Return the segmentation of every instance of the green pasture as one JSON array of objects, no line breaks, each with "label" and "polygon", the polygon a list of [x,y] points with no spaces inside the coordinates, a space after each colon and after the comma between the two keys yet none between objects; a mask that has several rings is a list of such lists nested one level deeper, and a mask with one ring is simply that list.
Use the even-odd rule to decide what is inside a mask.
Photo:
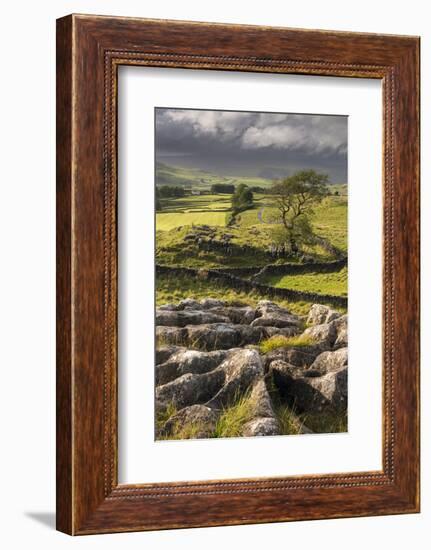
[{"label": "green pasture", "polygon": [[[275,259],[267,254],[274,241],[274,231],[278,226],[270,222],[275,220],[277,212],[271,196],[264,193],[254,193],[254,208],[237,214],[233,225],[226,227],[231,217],[231,194],[215,194],[187,195],[183,197],[162,199],[162,210],[156,214],[156,262],[161,265],[200,268],[260,267],[270,263],[280,263],[300,261],[298,257]],[[341,250],[347,251],[347,207],[346,186],[337,186],[338,195],[332,194],[315,207],[311,219],[314,231]],[[347,268],[336,273],[310,273],[286,276],[272,276],[260,282],[271,286],[331,295],[347,296]],[[212,226],[214,230],[210,237],[215,241],[222,242],[226,233],[229,234],[229,254],[218,248],[205,249],[187,236],[196,232],[201,225]],[[201,297],[215,295],[219,297],[232,291],[225,289],[211,289],[212,294],[206,294],[209,285],[192,280],[187,282],[178,280],[171,284],[168,298],[176,288],[179,299],[196,290],[196,285],[203,285]],[[304,252],[319,261],[326,261],[334,259],[333,255],[319,245],[309,245],[302,248]],[[160,290],[164,296],[167,292],[165,288]]]},{"label": "green pasture", "polygon": [[347,268],[344,268],[338,272],[328,273],[308,273],[292,275],[272,275],[260,280],[264,284],[280,288],[286,288],[294,290],[306,291],[321,294],[325,294],[341,296],[347,296],[347,290],[348,277]]},{"label": "green pasture", "polygon": [[226,212],[218,212],[209,211],[205,212],[177,213],[158,213],[156,216],[156,227],[157,231],[169,231],[177,228],[183,226],[201,225],[222,226],[226,226]]}]

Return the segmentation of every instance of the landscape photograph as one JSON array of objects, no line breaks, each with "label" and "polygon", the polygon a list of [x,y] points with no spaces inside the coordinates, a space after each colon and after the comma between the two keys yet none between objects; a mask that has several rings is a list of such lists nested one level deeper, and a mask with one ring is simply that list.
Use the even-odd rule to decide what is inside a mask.
[{"label": "landscape photograph", "polygon": [[155,112],[155,271],[156,275],[155,424],[156,441],[241,437],[328,434],[348,432],[348,242],[347,219],[348,205],[348,117],[339,115],[258,112],[156,107]]}]

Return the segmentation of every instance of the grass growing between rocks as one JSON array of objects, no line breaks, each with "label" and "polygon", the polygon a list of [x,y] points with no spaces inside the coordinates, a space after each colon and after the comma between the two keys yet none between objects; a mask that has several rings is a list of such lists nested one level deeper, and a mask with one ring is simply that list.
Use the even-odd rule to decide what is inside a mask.
[{"label": "grass growing between rocks", "polygon": [[280,427],[281,435],[296,435],[302,433],[302,429],[303,423],[290,407],[285,404],[280,403],[276,403],[274,407],[274,411],[278,420]]},{"label": "grass growing between rocks", "polygon": [[166,409],[156,411],[156,433],[159,433],[160,431],[168,420],[174,415],[178,412],[176,407],[173,403],[169,403]]},{"label": "grass growing between rocks", "polygon": [[315,433],[343,433],[348,431],[348,422],[347,411],[335,411],[331,412],[308,413],[304,413],[300,415],[301,422]]},{"label": "grass growing between rocks", "polygon": [[[239,302],[255,307],[260,300],[264,300],[266,298],[257,292],[246,292],[223,286],[219,286],[212,281],[184,276],[171,277],[164,275],[158,275],[156,278],[156,306],[168,303],[177,303],[181,300],[187,298],[192,298],[198,300],[206,298],[212,298],[219,299],[232,304]],[[298,315],[307,315],[313,302],[300,301],[290,302],[286,300],[278,298],[271,298],[272,301],[287,309],[292,313]]]},{"label": "grass growing between rocks", "polygon": [[237,437],[241,436],[244,425],[252,419],[253,407],[249,393],[235,399],[232,405],[223,410],[218,420],[212,437],[217,438]]},{"label": "grass growing between rocks", "polygon": [[288,337],[280,335],[277,335],[263,341],[259,344],[259,348],[260,352],[265,354],[274,350],[281,348],[298,348],[307,347],[315,344],[315,341],[309,336],[301,334],[302,335]]}]

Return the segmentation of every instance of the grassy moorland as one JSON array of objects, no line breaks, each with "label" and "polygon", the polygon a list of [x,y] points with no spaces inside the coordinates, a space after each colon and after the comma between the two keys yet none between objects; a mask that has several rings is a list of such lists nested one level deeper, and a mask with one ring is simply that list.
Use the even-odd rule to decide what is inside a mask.
[{"label": "grassy moorland", "polygon": [[157,162],[156,167],[156,185],[166,185],[186,187],[191,187],[201,190],[208,191],[213,184],[218,183],[222,183],[238,185],[242,183],[251,186],[267,187],[273,184],[271,180],[259,177],[247,176],[222,176],[206,171],[194,168],[188,168],[168,165],[161,162]]},{"label": "grassy moorland", "polygon": [[[254,203],[252,208],[237,215],[234,224],[227,227],[231,212],[229,195],[223,194],[218,195],[210,194],[167,199],[162,200],[162,210],[156,214],[156,255],[158,264],[191,267],[260,267],[270,263],[286,263],[285,259],[271,259],[267,252],[273,242],[276,226],[273,222],[276,211],[268,196],[259,193],[254,195]],[[347,252],[347,202],[344,196],[330,196],[315,208],[312,218],[312,226],[316,234],[326,239],[342,251]],[[222,240],[225,234],[229,235],[231,247],[229,254],[214,250],[201,251],[194,242],[184,240],[199,225],[209,225],[215,229],[214,240]],[[317,244],[303,246],[303,251],[321,262],[333,259],[329,253]],[[303,279],[306,284],[313,283],[312,279]],[[298,258],[291,258],[287,261],[296,262]],[[299,288],[298,278],[295,282],[295,288]],[[345,292],[344,287],[337,295]],[[280,286],[286,287],[286,285],[280,282]],[[248,250],[243,250],[244,245]]]},{"label": "grassy moorland", "polygon": [[[277,232],[284,230],[279,222],[278,211],[272,195],[266,191],[273,182],[255,177],[221,176],[193,168],[174,167],[157,162],[156,181],[158,186],[175,186],[184,188],[183,196],[161,198],[156,218],[156,261],[158,265],[206,269],[214,269],[253,267],[260,268],[268,264],[297,263],[303,261],[301,254],[286,257],[272,253],[277,239]],[[319,237],[343,253],[347,253],[347,185],[332,185],[328,196],[315,206],[309,216],[311,227],[316,239],[302,244],[300,252],[310,260],[325,262],[336,259],[330,249],[321,242]],[[221,288],[206,280],[191,280],[185,277],[177,277],[173,280],[163,274],[157,277],[157,303],[172,302],[191,296],[198,298],[210,297],[255,302],[263,297],[259,295],[247,295],[234,289]],[[269,286],[339,296],[347,296],[347,268],[333,273],[306,273],[294,275],[270,275],[260,279],[261,283]],[[238,212],[232,210],[232,195],[225,193],[214,193],[210,187],[217,183],[237,186],[241,183],[254,187],[253,202],[246,210]],[[288,306],[304,314],[309,304],[299,302]],[[202,227],[211,229],[210,233],[203,231]]]}]

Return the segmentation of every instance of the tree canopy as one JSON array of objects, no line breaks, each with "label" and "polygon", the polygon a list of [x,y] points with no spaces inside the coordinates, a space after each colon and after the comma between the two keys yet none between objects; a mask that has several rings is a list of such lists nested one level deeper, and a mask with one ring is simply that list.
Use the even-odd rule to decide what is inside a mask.
[{"label": "tree canopy", "polygon": [[216,183],[211,186],[211,193],[217,194],[218,193],[229,194],[233,194],[235,191],[235,186],[232,184]]},{"label": "tree canopy", "polygon": [[[279,213],[279,219],[283,226],[284,230],[283,236],[286,242],[290,243],[291,252],[297,252],[301,242],[306,242],[308,238],[312,235],[310,220],[314,205],[322,201],[328,194],[328,175],[318,173],[313,170],[303,170],[296,173],[276,183],[271,187],[270,191],[274,198],[275,205]],[[278,239],[282,238],[278,231]]]},{"label": "tree canopy", "polygon": [[235,214],[250,208],[253,206],[253,193],[249,187],[244,184],[239,184],[231,198],[232,209]]}]

